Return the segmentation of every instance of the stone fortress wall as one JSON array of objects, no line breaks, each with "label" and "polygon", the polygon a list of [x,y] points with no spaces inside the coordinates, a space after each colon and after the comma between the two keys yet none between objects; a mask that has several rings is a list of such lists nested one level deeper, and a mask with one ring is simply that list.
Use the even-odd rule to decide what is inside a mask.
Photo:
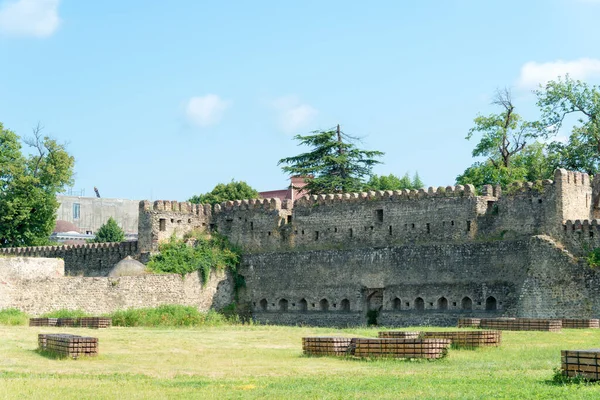
[{"label": "stone fortress wall", "polygon": [[111,243],[94,243],[70,245],[58,246],[45,246],[13,248],[0,248],[0,256],[27,257],[60,258],[64,260],[64,271],[66,276],[107,276],[114,265],[123,259],[128,256],[139,258],[140,254],[138,250],[138,242],[132,241],[133,242]]},{"label": "stone fortress wall", "polygon": [[[579,259],[594,247],[600,247],[600,222],[591,218],[596,214],[593,198],[598,183],[592,184],[587,174],[557,169],[554,179],[533,183],[516,184],[504,193],[497,187],[487,186],[479,196],[471,185],[429,189],[312,196],[298,199],[294,203],[271,199],[229,201],[213,207],[161,201],[140,203],[140,219],[148,222],[139,229],[140,251],[156,251],[159,242],[174,234],[179,237],[192,230],[218,231],[245,249],[241,272],[247,284],[242,297],[252,305],[256,320],[276,323],[326,325],[352,325],[366,322],[367,311],[377,311],[379,323],[392,325],[453,324],[458,316],[512,316],[567,317],[600,315],[600,287],[597,273]],[[565,277],[558,272],[570,271]]]},{"label": "stone fortress wall", "polygon": [[64,266],[62,260],[54,258],[0,257],[0,309],[16,308],[35,316],[48,312],[63,309],[83,310],[88,313],[98,315],[128,308],[154,307],[165,304],[177,304],[193,306],[203,311],[213,308],[218,309],[230,304],[233,294],[233,285],[230,277],[224,272],[213,272],[208,282],[203,284],[198,273],[189,274],[184,277],[177,274],[151,274],[140,276],[129,276],[116,278],[100,277],[64,276]]},{"label": "stone fortress wall", "polygon": [[[583,262],[581,257],[600,244],[599,179],[592,182],[586,174],[557,170],[553,180],[515,185],[502,193],[499,187],[486,186],[479,195],[471,185],[417,190],[389,191],[303,197],[294,202],[275,199],[239,200],[212,206],[171,201],[139,202],[139,242],[125,251],[142,257],[157,250],[159,243],[174,235],[180,238],[191,231],[220,232],[245,250],[240,272],[245,277],[246,287],[240,294],[241,301],[250,303],[257,321],[288,324],[337,325],[365,324],[368,313],[377,315],[378,322],[387,325],[455,324],[457,317],[506,316],[533,317],[600,317],[600,278],[598,273]],[[80,254],[89,254],[87,258],[73,259],[82,266],[73,275],[106,275],[106,271],[93,266],[108,257],[115,244],[102,248],[78,250]],[[152,292],[161,293],[150,277],[130,278],[133,286],[140,288],[147,284],[147,294],[140,289],[130,290],[127,299],[118,301],[129,306],[152,304]],[[214,291],[221,305],[227,295],[232,302],[231,289]],[[100,301],[114,304],[108,294],[98,294]],[[59,250],[51,249],[43,253],[48,257],[56,256]],[[65,257],[67,275],[74,269]],[[37,250],[29,250],[28,255],[43,255]],[[172,296],[172,302],[185,301],[179,296]],[[79,293],[76,288],[69,286],[68,292]]]}]

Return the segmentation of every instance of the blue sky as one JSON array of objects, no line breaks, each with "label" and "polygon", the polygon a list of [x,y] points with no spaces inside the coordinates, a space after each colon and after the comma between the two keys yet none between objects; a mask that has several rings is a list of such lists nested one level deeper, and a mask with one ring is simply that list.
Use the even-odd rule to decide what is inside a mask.
[{"label": "blue sky", "polygon": [[496,88],[511,87],[518,112],[530,119],[538,118],[532,88],[567,72],[594,85],[600,83],[600,0],[573,0],[483,1],[479,0],[361,1],[242,1],[214,2],[191,0],[0,0],[0,122],[23,137],[40,121],[47,133],[64,142],[76,159],[75,189],[84,189],[89,197],[97,185],[103,197],[183,200],[232,179],[244,180],[259,190],[286,188],[288,180],[277,165],[278,159],[302,152],[291,137],[340,124],[346,133],[364,137],[362,147],[386,152],[376,174],[419,172],[426,185],[449,185],[473,161],[470,154],[474,143],[464,139],[476,114],[495,111],[488,103]]}]

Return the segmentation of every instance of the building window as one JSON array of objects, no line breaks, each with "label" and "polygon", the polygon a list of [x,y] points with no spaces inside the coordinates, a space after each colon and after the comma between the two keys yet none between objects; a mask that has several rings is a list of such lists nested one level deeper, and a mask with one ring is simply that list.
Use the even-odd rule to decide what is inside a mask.
[{"label": "building window", "polygon": [[166,231],[166,219],[159,219],[159,230],[162,231]]},{"label": "building window", "polygon": [[80,217],[80,203],[73,203],[73,219],[79,219]]}]

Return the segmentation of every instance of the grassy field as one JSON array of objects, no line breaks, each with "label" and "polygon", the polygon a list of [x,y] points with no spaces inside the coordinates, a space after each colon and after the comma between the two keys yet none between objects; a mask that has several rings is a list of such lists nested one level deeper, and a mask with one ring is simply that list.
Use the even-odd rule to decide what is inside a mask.
[{"label": "grassy field", "polygon": [[[561,333],[533,332],[504,332],[502,347],[473,350],[451,350],[447,359],[432,361],[367,360],[302,356],[301,337],[313,335],[331,335],[376,337],[378,329],[333,329],[263,326],[229,326],[198,328],[113,328],[102,330],[14,326],[0,326],[0,398],[16,399],[29,398],[57,399],[94,398],[158,399],[171,398],[286,398],[361,399],[365,398],[474,399],[506,398],[567,399],[600,398],[600,384],[561,384],[553,381],[554,369],[560,366],[560,349],[600,348],[600,330],[565,330]],[[59,332],[96,336],[100,342],[100,357],[75,360],[60,360],[45,358],[36,352],[37,334]]]}]

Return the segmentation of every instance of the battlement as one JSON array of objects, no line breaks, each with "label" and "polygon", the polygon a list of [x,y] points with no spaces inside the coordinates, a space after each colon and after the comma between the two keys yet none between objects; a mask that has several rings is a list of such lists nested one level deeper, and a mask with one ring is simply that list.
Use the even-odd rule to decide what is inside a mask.
[{"label": "battlement", "polygon": [[590,186],[590,179],[589,174],[575,171],[569,171],[565,169],[556,169],[554,175],[554,181],[558,184],[562,185],[583,186],[587,187]]},{"label": "battlement", "polygon": [[80,252],[82,253],[87,252],[101,251],[99,252],[124,250],[135,253],[137,250],[137,241],[130,241],[132,242],[100,243],[91,243],[57,246],[37,246],[27,247],[5,248],[0,248],[0,255],[28,257],[48,257],[50,253]]},{"label": "battlement", "polygon": [[217,204],[213,208],[215,213],[231,211],[250,210],[262,210],[269,211],[286,209],[292,204],[288,201],[283,202],[278,198],[268,198],[264,199],[260,199],[240,200],[228,201]]},{"label": "battlement", "polygon": [[138,250],[138,241],[131,242],[111,243],[92,243],[58,246],[45,246],[10,248],[0,248],[0,256],[62,258],[65,266],[65,274],[70,275],[99,276],[106,276],[115,264],[128,256],[136,257],[139,255]]},{"label": "battlement", "polygon": [[141,251],[156,251],[158,243],[172,236],[181,237],[193,230],[218,231],[245,248],[254,251],[274,251],[295,249],[317,249],[326,247],[387,246],[410,242],[449,242],[503,236],[508,232],[513,237],[543,234],[563,235],[562,221],[592,218],[592,185],[588,174],[557,169],[552,180],[515,183],[503,192],[500,186],[485,185],[479,196],[473,185],[461,185],[412,190],[378,191],[304,196],[293,201],[274,198],[227,201],[213,206],[165,200],[150,202],[140,201],[140,221],[139,236]]},{"label": "battlement", "polygon": [[310,207],[316,205],[320,205],[340,203],[364,203],[372,201],[398,201],[415,200],[425,198],[469,197],[475,197],[475,189],[473,185],[456,185],[458,186],[434,187],[430,187],[427,189],[411,190],[379,191],[374,191],[355,193],[333,194],[327,194],[307,196],[301,198],[295,201],[294,207]]}]

